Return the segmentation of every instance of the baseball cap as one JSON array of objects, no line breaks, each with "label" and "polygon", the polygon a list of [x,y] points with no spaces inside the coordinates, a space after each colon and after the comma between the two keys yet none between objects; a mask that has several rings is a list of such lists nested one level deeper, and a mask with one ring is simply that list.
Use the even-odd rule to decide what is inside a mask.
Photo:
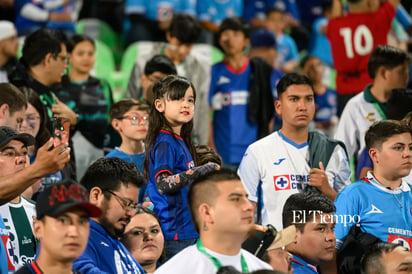
[{"label": "baseball cap", "polygon": [[0,148],[1,148],[7,145],[10,141],[15,140],[21,141],[25,146],[30,146],[35,144],[35,139],[32,135],[25,133],[19,133],[15,130],[9,127],[5,126],[0,126]]},{"label": "baseball cap", "polygon": [[270,31],[266,29],[260,29],[253,31],[250,38],[250,43],[252,48],[267,47],[271,47],[276,48],[277,46],[275,35]]},{"label": "baseball cap", "polygon": [[88,213],[90,217],[99,217],[101,214],[101,210],[97,207],[93,205],[88,202],[88,191],[81,185],[70,179],[65,179],[61,183],[55,184],[45,188],[38,198],[36,206],[37,219],[41,219],[45,216],[49,216],[54,217],[59,215],[66,211],[71,209],[75,207],[79,207],[85,209]]},{"label": "baseball cap", "polygon": [[290,225],[277,233],[277,234],[271,245],[267,248],[268,251],[274,249],[281,248],[295,241],[296,237],[296,228],[294,225]]},{"label": "baseball cap", "polygon": [[17,35],[17,31],[13,23],[9,21],[4,20],[0,20],[0,41],[8,38],[12,36]]}]

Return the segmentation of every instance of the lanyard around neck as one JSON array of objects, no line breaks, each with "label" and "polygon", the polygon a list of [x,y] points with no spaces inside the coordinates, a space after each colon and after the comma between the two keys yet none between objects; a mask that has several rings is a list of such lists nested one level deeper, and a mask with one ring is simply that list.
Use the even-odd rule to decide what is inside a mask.
[{"label": "lanyard around neck", "polygon": [[[216,267],[218,269],[219,269],[223,266],[221,262],[215,257],[214,257],[208,253],[207,252],[203,244],[200,239],[199,239],[196,244],[197,249],[202,253],[208,257]],[[242,273],[248,273],[249,271],[246,261],[242,253],[241,255],[241,263]]]}]

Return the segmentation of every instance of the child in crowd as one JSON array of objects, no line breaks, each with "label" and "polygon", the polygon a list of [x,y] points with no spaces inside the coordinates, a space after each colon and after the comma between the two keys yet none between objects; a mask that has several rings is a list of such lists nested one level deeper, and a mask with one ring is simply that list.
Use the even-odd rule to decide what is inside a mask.
[{"label": "child in crowd", "polygon": [[325,71],[325,67],[321,61],[318,57],[309,55],[304,58],[301,63],[302,74],[308,77],[312,82],[315,94],[316,113],[314,119],[315,127],[320,130],[326,134],[330,137],[333,137],[335,127],[337,123],[337,95],[336,91],[329,88],[323,84],[322,79]]},{"label": "child in crowd", "polygon": [[111,88],[106,81],[91,76],[90,74],[95,62],[95,54],[96,50],[94,42],[91,38],[84,35],[74,35],[68,43],[67,48],[70,60],[71,70],[69,74],[62,77],[62,89],[57,94],[61,101],[68,105],[77,115],[77,123],[74,134],[72,139],[74,148],[77,178],[81,178],[90,164],[99,158],[104,156],[103,149],[104,141],[108,126],[108,111],[113,101]]},{"label": "child in crowd", "polygon": [[[120,146],[115,148],[105,156],[108,157],[116,157],[133,164],[143,173],[143,165],[145,157],[145,147],[144,140],[147,134],[149,121],[148,117],[149,106],[136,99],[130,98],[125,98],[112,105],[110,109],[110,118],[112,126],[119,134],[121,136],[122,142]],[[141,203],[149,200],[145,196],[146,185],[144,188],[139,190],[139,197],[138,202]]]},{"label": "child in crowd", "polygon": [[153,90],[154,102],[150,109],[149,118],[149,129],[147,137],[147,151],[145,165],[145,173],[148,180],[148,194],[154,205],[154,210],[159,216],[164,234],[167,258],[171,257],[184,248],[196,242],[198,235],[191,220],[187,199],[188,185],[196,178],[212,170],[220,168],[216,163],[209,163],[195,168],[196,157],[192,134],[196,94],[194,86],[185,78],[173,75],[169,75],[155,84]]}]

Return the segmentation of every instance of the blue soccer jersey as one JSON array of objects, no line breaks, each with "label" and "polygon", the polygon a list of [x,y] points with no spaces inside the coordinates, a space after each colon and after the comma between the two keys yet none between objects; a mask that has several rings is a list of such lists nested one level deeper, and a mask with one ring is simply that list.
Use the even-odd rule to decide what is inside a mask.
[{"label": "blue soccer jersey", "polygon": [[349,232],[350,229],[357,221],[360,225],[362,230],[375,236],[386,242],[395,243],[399,243],[408,248],[412,247],[412,195],[411,186],[403,180],[401,186],[394,190],[388,189],[375,180],[371,172],[369,172],[366,180],[361,180],[348,186],[339,193],[335,201],[336,211],[335,219],[336,223],[335,231],[337,240],[336,245],[339,249]]},{"label": "blue soccer jersey", "polygon": [[150,175],[148,183],[148,191],[149,197],[154,205],[154,210],[159,216],[163,232],[166,240],[185,240],[199,238],[192,221],[188,206],[187,195],[189,186],[182,187],[177,193],[171,194],[160,194],[156,186],[156,177],[160,174],[165,172],[171,175],[181,173],[194,167],[194,163],[191,155],[185,143],[181,137],[164,130],[161,130],[149,152],[150,158],[149,169]]},{"label": "blue soccer jersey", "polygon": [[337,92],[331,89],[327,89],[325,93],[321,95],[316,95],[316,93],[314,98],[316,106],[315,122],[327,122],[331,121],[332,117],[336,115],[337,113]]},{"label": "blue soccer jersey", "polygon": [[158,21],[163,21],[167,20],[172,19],[174,14],[179,13],[185,13],[194,16],[196,15],[196,11],[195,2],[191,0],[149,0],[151,1],[143,0],[127,0],[125,4],[125,8],[126,14],[133,13],[139,13],[144,14],[147,19]]},{"label": "blue soccer jersey", "polygon": [[230,17],[235,17],[233,16],[241,17],[243,12],[243,0],[230,0],[226,1],[212,0],[203,0],[201,1],[197,1],[197,16],[200,21],[209,21],[217,25],[219,25],[225,18]]},{"label": "blue soccer jersey", "polygon": [[214,111],[213,128],[214,142],[217,150],[225,164],[239,164],[248,146],[257,139],[258,133],[258,126],[248,120],[249,77],[251,73],[251,69],[248,58],[243,67],[237,70],[222,62],[215,65],[212,68],[211,84],[209,96],[209,103]]}]

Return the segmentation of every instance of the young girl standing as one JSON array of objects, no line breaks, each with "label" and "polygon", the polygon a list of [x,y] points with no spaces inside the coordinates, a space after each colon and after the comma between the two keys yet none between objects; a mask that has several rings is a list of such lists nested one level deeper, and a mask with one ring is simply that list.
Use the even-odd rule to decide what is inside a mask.
[{"label": "young girl standing", "polygon": [[185,78],[173,75],[169,75],[154,85],[153,90],[154,99],[149,116],[149,129],[147,137],[147,151],[145,163],[145,172],[148,179],[148,194],[154,205],[154,210],[159,216],[165,237],[166,257],[170,258],[184,248],[196,242],[198,235],[192,222],[187,201],[187,194],[190,183],[199,176],[219,167],[216,163],[209,163],[195,168],[195,151],[192,134],[196,94],[194,86]]}]

